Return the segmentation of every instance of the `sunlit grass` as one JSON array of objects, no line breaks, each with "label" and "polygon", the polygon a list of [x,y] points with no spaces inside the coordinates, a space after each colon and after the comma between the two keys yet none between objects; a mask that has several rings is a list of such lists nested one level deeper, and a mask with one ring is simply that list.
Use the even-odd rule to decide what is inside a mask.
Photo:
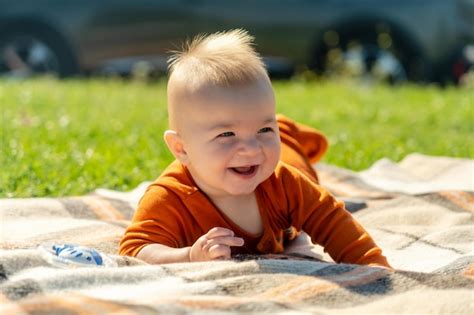
[{"label": "sunlit grass", "polygon": [[[133,188],[141,181],[154,179],[172,159],[162,140],[162,134],[166,127],[166,82],[146,83],[116,80],[60,81],[43,79],[27,81],[0,81],[0,196],[52,196],[84,194],[98,187],[126,190]],[[363,86],[346,82],[292,82],[275,82],[278,111],[324,131],[332,144],[324,162],[358,170],[368,167],[375,161],[383,157],[399,160],[411,152],[473,158],[473,94],[468,89],[427,87],[411,85],[393,87],[381,86]]]},{"label": "sunlit grass", "polygon": [[300,121],[319,128],[329,137],[331,145],[325,161],[337,165],[357,170],[369,167],[373,162],[383,157],[387,157],[397,161],[413,151],[433,155],[444,155],[456,157],[474,157],[474,107],[472,91],[452,87],[443,89],[433,86],[408,85],[391,87],[387,86],[363,86],[351,83],[322,82],[301,84],[295,83],[276,85],[276,92],[281,110]]}]

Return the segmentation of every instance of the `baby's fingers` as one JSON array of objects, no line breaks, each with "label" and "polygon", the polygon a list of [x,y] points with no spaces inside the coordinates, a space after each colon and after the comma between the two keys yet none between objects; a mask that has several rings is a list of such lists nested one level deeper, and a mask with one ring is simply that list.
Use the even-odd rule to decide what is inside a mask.
[{"label": "baby's fingers", "polygon": [[206,250],[210,249],[212,246],[217,245],[225,245],[229,247],[232,246],[242,246],[244,243],[244,239],[243,239],[239,237],[228,236],[224,237],[217,237],[212,239],[208,239],[204,245],[202,249]]},{"label": "baby's fingers", "polygon": [[234,236],[234,232],[231,230],[226,228],[220,227],[215,227],[211,229],[205,234],[205,235],[207,239],[211,239],[213,238],[230,236],[230,237]]},{"label": "baby's fingers", "polygon": [[214,260],[219,259],[230,259],[231,255],[231,250],[229,246],[218,244],[214,244],[216,245],[211,246],[208,251],[210,259]]}]

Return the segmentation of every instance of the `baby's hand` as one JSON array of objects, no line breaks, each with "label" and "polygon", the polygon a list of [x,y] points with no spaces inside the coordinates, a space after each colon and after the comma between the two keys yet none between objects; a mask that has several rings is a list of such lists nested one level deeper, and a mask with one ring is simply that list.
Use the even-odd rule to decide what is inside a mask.
[{"label": "baby's hand", "polygon": [[196,261],[204,261],[220,259],[229,259],[231,256],[231,251],[230,246],[241,246],[244,244],[244,240],[238,237],[234,237],[234,232],[226,228],[218,227],[214,227],[207,233],[199,238],[192,246],[189,253],[189,258],[191,262]]}]

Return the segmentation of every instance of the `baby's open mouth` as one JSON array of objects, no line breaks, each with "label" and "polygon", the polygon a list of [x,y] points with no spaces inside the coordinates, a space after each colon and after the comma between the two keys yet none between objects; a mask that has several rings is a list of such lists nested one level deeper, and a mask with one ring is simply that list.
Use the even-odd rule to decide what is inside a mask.
[{"label": "baby's open mouth", "polygon": [[237,167],[229,168],[234,172],[241,175],[252,175],[256,170],[258,166],[257,165],[253,165],[251,166],[239,167]]}]

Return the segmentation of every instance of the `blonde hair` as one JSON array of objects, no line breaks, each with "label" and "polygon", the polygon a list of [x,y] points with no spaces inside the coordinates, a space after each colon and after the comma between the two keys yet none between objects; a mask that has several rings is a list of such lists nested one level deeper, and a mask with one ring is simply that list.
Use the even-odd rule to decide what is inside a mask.
[{"label": "blonde hair", "polygon": [[181,51],[175,51],[173,56],[169,60],[169,68],[170,78],[175,75],[184,78],[190,86],[197,87],[209,84],[220,86],[230,86],[250,84],[263,79],[268,80],[268,75],[265,67],[260,57],[253,47],[254,43],[254,38],[247,31],[240,29],[236,29],[225,32],[220,32],[208,35],[198,35],[191,41],[186,42]]}]

